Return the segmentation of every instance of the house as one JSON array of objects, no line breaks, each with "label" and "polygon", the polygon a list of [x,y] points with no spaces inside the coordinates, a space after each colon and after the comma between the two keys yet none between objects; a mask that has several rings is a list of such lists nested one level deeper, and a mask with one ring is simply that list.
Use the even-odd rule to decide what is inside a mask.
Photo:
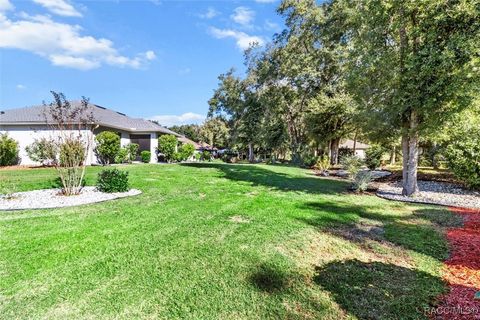
[{"label": "house", "polygon": [[[103,131],[110,131],[117,132],[121,139],[121,145],[124,146],[130,143],[135,143],[139,145],[139,153],[145,150],[150,151],[152,155],[151,162],[157,162],[156,151],[158,144],[157,140],[160,135],[165,134],[171,134],[179,137],[180,135],[170,130],[150,121],[138,118],[132,118],[122,113],[94,104],[88,104],[88,108],[87,113],[93,116],[93,134],[94,136]],[[52,138],[58,135],[47,123],[45,114],[48,114],[48,107],[41,105],[37,106],[6,110],[0,113],[0,133],[7,132],[10,137],[16,140],[19,144],[19,156],[21,165],[33,165],[37,164],[29,158],[24,148],[34,142],[34,140],[43,137],[48,138]],[[86,164],[92,164],[99,163],[93,151],[95,146],[90,142],[90,150],[88,150]],[[78,101],[71,101],[72,108],[78,105],[82,102]],[[92,134],[86,129],[83,134],[88,137]]]},{"label": "house", "polygon": [[366,158],[365,157],[365,151],[371,146],[369,145],[358,141],[354,142],[356,141],[349,139],[348,140],[342,141],[339,146],[339,148],[343,148],[353,150],[355,149],[355,155],[362,159]]}]

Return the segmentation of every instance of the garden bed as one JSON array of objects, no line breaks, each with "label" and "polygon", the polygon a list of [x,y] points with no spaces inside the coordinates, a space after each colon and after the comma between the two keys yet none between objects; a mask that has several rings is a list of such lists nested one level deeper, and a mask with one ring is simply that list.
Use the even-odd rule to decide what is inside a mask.
[{"label": "garden bed", "polygon": [[382,183],[378,185],[377,196],[391,200],[407,202],[422,203],[433,204],[456,207],[473,208],[480,209],[480,193],[475,191],[467,190],[456,184],[434,181],[418,181],[419,192],[413,197],[407,197],[402,195],[402,187],[401,182],[389,183]]},{"label": "garden bed", "polygon": [[0,210],[13,210],[36,209],[42,209],[68,207],[100,202],[137,195],[141,193],[141,191],[136,189],[132,189],[127,192],[117,193],[107,193],[98,191],[96,187],[85,187],[79,195],[65,196],[60,193],[60,189],[46,189],[14,193],[7,196],[0,196]]}]

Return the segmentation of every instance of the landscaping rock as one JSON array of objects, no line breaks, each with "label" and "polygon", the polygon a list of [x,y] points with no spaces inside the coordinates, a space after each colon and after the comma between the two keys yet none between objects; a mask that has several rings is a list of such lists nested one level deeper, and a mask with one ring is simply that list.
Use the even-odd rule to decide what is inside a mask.
[{"label": "landscaping rock", "polygon": [[402,189],[401,182],[389,183],[383,183],[378,185],[377,195],[383,198],[406,202],[435,204],[449,206],[471,208],[480,208],[480,193],[475,191],[467,190],[456,184],[432,181],[418,181],[419,192],[413,197],[407,197],[402,195]]},{"label": "landscaping rock", "polygon": [[106,193],[98,191],[95,187],[85,187],[79,195],[65,196],[60,193],[60,189],[48,189],[14,193],[8,196],[2,195],[0,197],[0,210],[41,209],[67,207],[88,204],[121,198],[140,194],[142,192],[136,189],[132,189],[127,192],[119,193]]}]

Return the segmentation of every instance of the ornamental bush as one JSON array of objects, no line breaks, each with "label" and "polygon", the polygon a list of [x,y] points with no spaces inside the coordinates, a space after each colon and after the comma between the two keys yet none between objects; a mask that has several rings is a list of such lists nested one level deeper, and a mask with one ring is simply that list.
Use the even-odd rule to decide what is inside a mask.
[{"label": "ornamental bush", "polygon": [[136,160],[138,153],[139,145],[135,143],[130,143],[126,145],[126,148],[128,152],[128,162],[130,162],[130,163]]},{"label": "ornamental bush", "polygon": [[100,133],[95,137],[96,143],[95,152],[98,158],[102,164],[107,165],[115,162],[115,159],[119,152],[121,148],[120,143],[120,137],[117,133],[109,131],[104,131]]},{"label": "ornamental bush", "polygon": [[456,177],[465,183],[469,187],[475,189],[480,189],[480,129],[477,128],[473,128],[463,134],[461,138],[459,137],[450,143],[447,148],[446,155],[448,167],[452,170]]},{"label": "ornamental bush", "polygon": [[344,170],[346,170],[351,178],[354,178],[356,175],[360,170],[363,164],[363,162],[359,157],[355,156],[346,156],[342,159],[341,164]]},{"label": "ornamental bush", "polygon": [[371,172],[372,171],[358,171],[353,178],[352,189],[356,192],[361,192],[359,193],[365,192],[368,188],[369,184],[373,181],[373,176]]},{"label": "ornamental bush", "polygon": [[374,170],[380,167],[382,158],[385,153],[385,149],[382,146],[378,145],[371,145],[365,152],[365,163],[370,170]]},{"label": "ornamental bush", "polygon": [[41,163],[43,165],[52,165],[56,163],[57,159],[58,151],[58,147],[56,143],[51,139],[44,138],[36,139],[35,138],[34,142],[26,147],[25,150],[29,158],[33,161]]},{"label": "ornamental bush", "polygon": [[119,192],[127,192],[129,189],[128,172],[117,170],[119,169],[113,168],[115,169],[106,169],[102,171],[98,174],[98,177],[96,186],[98,190],[104,192],[108,193]]},{"label": "ornamental bush", "polygon": [[120,164],[129,162],[129,156],[128,149],[125,147],[121,147],[115,157],[115,163]]},{"label": "ornamental bush", "polygon": [[3,134],[0,134],[0,166],[7,166],[14,165],[18,164],[19,160],[18,154],[19,150],[18,143],[13,139],[9,137],[7,133]]},{"label": "ornamental bush", "polygon": [[141,161],[144,163],[149,163],[151,159],[151,152],[146,150],[145,150],[140,153]]},{"label": "ornamental bush", "polygon": [[194,145],[187,143],[189,144],[184,144],[180,146],[179,151],[180,157],[180,161],[185,161],[191,158],[193,155],[195,151],[195,149]]},{"label": "ornamental bush", "polygon": [[172,162],[170,161],[175,160],[175,156],[177,144],[177,138],[173,135],[163,135],[158,138],[158,150],[162,155],[163,153],[165,160],[168,162]]}]

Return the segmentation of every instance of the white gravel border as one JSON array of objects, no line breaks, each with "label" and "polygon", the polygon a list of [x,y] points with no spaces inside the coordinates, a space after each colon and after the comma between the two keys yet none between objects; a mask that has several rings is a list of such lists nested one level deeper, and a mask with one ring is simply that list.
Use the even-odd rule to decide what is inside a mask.
[{"label": "white gravel border", "polygon": [[464,189],[457,185],[450,183],[431,181],[418,181],[419,193],[413,197],[406,197],[401,194],[402,191],[401,182],[391,183],[382,183],[378,184],[377,196],[387,199],[406,202],[432,204],[447,206],[469,208],[480,209],[480,192],[473,191]]},{"label": "white gravel border", "polygon": [[131,189],[127,192],[119,193],[106,193],[98,191],[95,187],[84,187],[79,195],[65,196],[60,193],[60,189],[46,189],[15,193],[7,197],[3,195],[0,195],[0,211],[15,210],[38,209],[46,209],[68,207],[101,202],[141,194],[141,191],[136,189]]}]

